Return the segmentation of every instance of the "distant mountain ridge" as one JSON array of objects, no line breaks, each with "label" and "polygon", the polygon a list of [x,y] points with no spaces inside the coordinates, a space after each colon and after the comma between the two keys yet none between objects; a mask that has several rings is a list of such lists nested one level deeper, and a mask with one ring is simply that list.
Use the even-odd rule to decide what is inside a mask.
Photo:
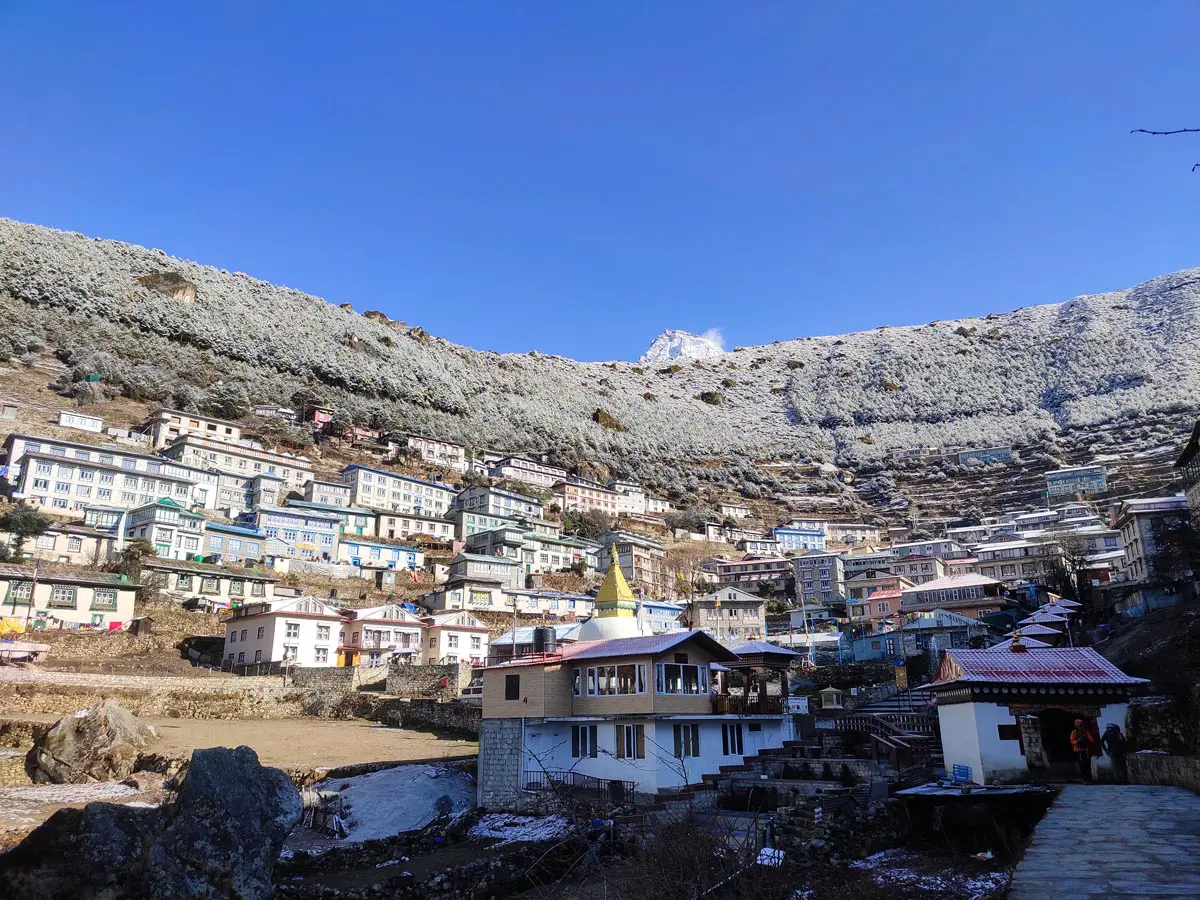
[{"label": "distant mountain ridge", "polygon": [[[74,372],[102,371],[105,389],[161,402],[199,406],[218,381],[236,385],[254,402],[288,403],[299,389],[324,396],[353,418],[459,439],[472,447],[543,452],[568,465],[586,463],[594,473],[638,476],[685,496],[709,482],[742,483],[753,459],[808,459],[859,468],[880,461],[890,446],[1029,444],[1149,415],[1193,416],[1200,405],[1200,270],[1181,271],[1123,290],[976,318],[739,348],[701,360],[675,356],[667,369],[630,363],[586,363],[544,354],[502,354],[455,345],[376,312],[360,313],[292,289],[167,256],[160,251],[0,219],[0,310],[8,327],[0,336],[0,355],[18,356],[36,342],[56,348]],[[420,321],[420,300],[413,297],[406,319]],[[786,488],[768,480],[767,494]]]},{"label": "distant mountain ridge", "polygon": [[720,343],[711,337],[696,335],[683,331],[669,329],[659,334],[638,362],[659,364],[681,359],[688,360],[713,359],[725,353]]}]

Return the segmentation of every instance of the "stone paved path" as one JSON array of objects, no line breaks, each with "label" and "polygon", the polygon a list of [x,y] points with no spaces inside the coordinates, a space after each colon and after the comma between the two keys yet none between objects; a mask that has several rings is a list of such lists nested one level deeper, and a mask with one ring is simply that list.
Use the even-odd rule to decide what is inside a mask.
[{"label": "stone paved path", "polygon": [[1200,898],[1200,797],[1182,788],[1126,785],[1068,785],[1036,828],[1032,842],[1015,871],[1008,900],[1073,900],[1091,897]]}]

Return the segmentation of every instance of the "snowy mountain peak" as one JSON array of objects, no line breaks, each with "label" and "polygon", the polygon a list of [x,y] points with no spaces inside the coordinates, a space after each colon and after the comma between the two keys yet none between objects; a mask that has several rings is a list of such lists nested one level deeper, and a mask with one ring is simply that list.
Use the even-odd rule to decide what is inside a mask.
[{"label": "snowy mountain peak", "polygon": [[661,363],[679,359],[709,359],[724,354],[720,332],[713,329],[702,335],[695,335],[684,331],[668,329],[658,336],[638,361],[642,363]]}]

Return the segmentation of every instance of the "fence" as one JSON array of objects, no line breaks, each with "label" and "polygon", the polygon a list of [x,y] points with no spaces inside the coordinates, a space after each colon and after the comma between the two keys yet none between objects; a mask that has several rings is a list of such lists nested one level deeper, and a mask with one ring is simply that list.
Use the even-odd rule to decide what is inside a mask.
[{"label": "fence", "polygon": [[605,798],[618,805],[633,801],[637,787],[635,782],[616,779],[604,779],[573,771],[549,770],[538,770],[524,773],[523,783],[527,791],[553,791],[561,795],[567,795],[579,790],[593,792],[600,798]]}]

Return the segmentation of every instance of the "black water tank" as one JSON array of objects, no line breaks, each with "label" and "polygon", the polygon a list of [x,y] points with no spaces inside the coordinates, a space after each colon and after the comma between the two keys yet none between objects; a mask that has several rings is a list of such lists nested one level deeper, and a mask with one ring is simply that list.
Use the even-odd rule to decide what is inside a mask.
[{"label": "black water tank", "polygon": [[547,654],[556,652],[556,632],[553,627],[541,626],[533,628],[533,652],[540,654]]}]

